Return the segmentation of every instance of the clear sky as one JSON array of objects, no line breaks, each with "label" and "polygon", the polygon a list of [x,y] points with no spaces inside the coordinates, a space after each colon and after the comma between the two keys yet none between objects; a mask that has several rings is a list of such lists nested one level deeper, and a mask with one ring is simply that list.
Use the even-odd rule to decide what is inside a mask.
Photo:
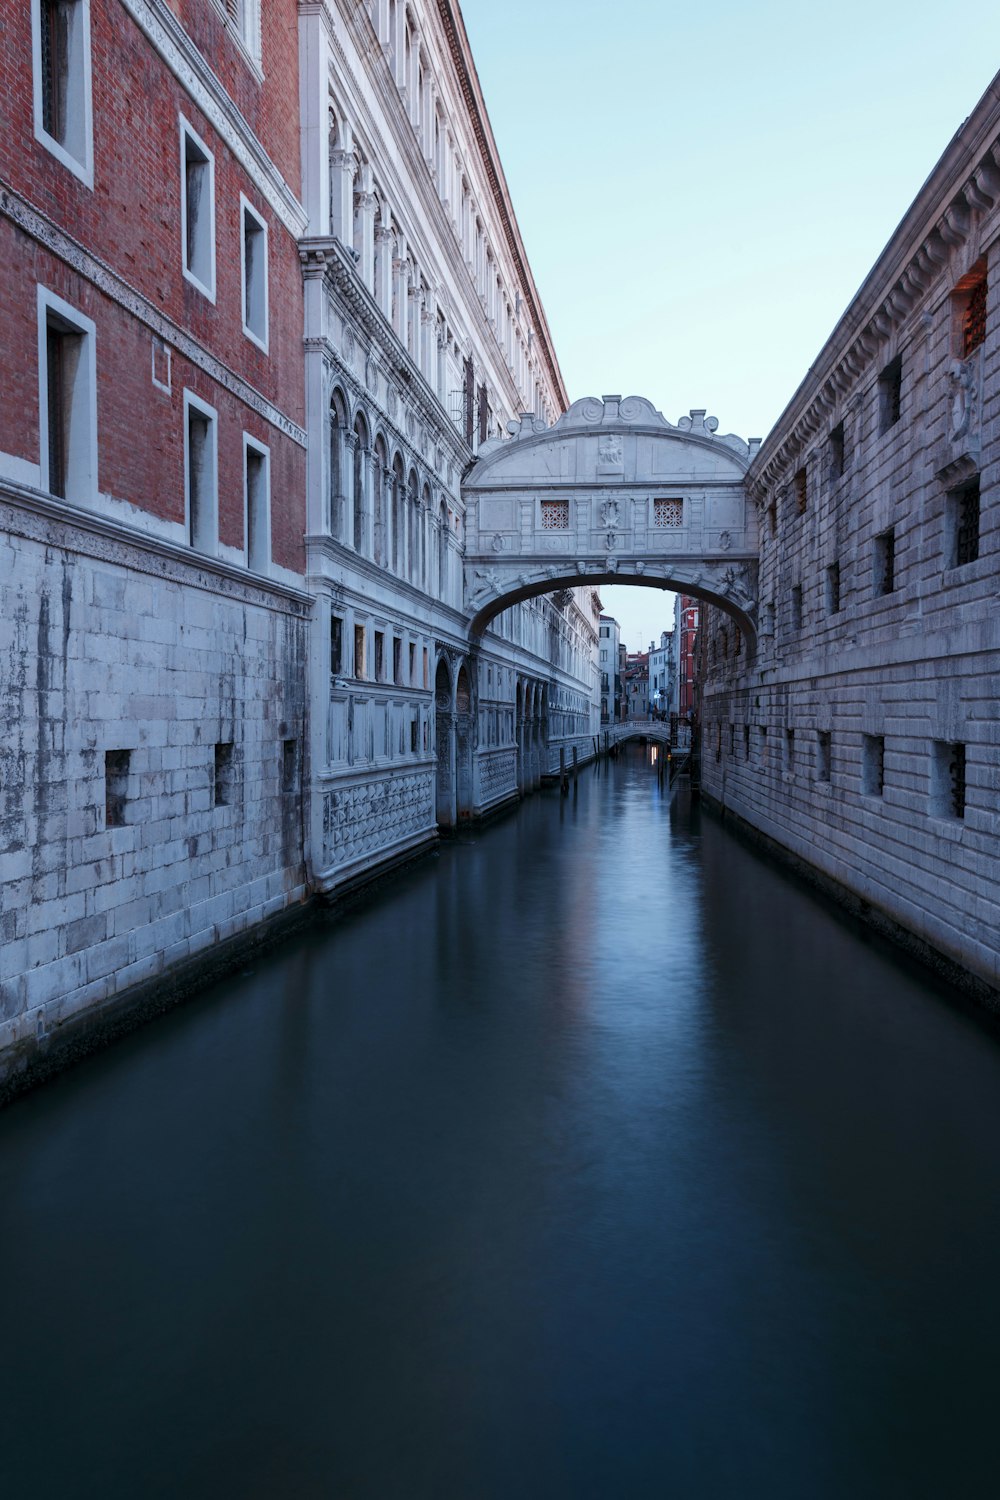
[{"label": "clear sky", "polygon": [[[697,406],[719,417],[720,431],[763,437],[774,423],[944,148],[1000,67],[1000,2],[970,0],[949,17],[944,0],[845,0],[833,7],[800,0],[721,0],[707,8],[666,0],[460,0],[516,212],[571,399],[613,392],[645,395],[672,421]],[[637,650],[669,625],[673,601],[654,590],[601,590],[607,606],[622,621],[628,648]]]}]

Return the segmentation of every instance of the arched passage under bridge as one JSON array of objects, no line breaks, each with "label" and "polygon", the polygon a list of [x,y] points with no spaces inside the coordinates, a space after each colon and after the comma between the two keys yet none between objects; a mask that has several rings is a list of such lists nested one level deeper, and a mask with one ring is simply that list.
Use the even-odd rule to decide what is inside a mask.
[{"label": "arched passage under bridge", "polygon": [[733,435],[717,436],[717,422],[698,409],[672,425],[645,398],[609,396],[577,400],[551,428],[528,415],[512,426],[512,440],[485,443],[463,483],[466,512],[465,603],[474,642],[497,614],[522,599],[578,585],[632,584],[676,591],[710,602],[734,617],[752,656],[756,648],[758,539],[756,510],[746,493],[744,475],[756,447]]}]

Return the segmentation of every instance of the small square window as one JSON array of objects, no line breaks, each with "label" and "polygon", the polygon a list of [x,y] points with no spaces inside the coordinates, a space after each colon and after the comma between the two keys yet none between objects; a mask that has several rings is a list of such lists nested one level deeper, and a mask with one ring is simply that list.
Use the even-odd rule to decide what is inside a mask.
[{"label": "small square window", "polygon": [[818,781],[829,782],[831,778],[831,732],[819,730],[817,734],[817,744],[816,777]]},{"label": "small square window", "polygon": [[947,501],[947,514],[949,566],[953,568],[978,560],[980,535],[980,479],[978,475],[950,492]]},{"label": "small square window", "polygon": [[895,573],[895,537],[893,527],[875,537],[873,559],[873,590],[878,597],[892,593],[896,588]]},{"label": "small square window", "polygon": [[125,826],[131,750],[109,750],[105,752],[105,824],[107,828]]},{"label": "small square window", "polygon": [[931,815],[944,818],[964,819],[966,803],[966,745],[960,742],[934,741],[932,745],[931,780]]},{"label": "small square window", "polygon": [[233,742],[222,742],[215,745],[213,776],[213,806],[227,806],[232,802],[233,780]]},{"label": "small square window", "polygon": [[829,565],[826,571],[826,592],[827,612],[832,615],[841,611],[841,588],[840,567],[839,560]]},{"label": "small square window", "polygon": [[793,585],[791,592],[791,623],[793,631],[800,631],[803,623],[803,591],[801,585]]},{"label": "small square window", "polygon": [[902,366],[901,357],[897,356],[884,369],[880,375],[878,383],[879,397],[879,433],[884,433],[899,422],[901,414],[901,380]]},{"label": "small square window", "polygon": [[884,758],[885,744],[884,737],[865,734],[862,740],[862,792],[867,796],[882,797],[884,789]]}]

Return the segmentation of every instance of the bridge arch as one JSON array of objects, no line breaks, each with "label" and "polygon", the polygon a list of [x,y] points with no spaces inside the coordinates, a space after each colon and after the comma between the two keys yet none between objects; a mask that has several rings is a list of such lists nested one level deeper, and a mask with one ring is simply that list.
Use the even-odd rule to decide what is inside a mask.
[{"label": "bridge arch", "polygon": [[577,585],[634,584],[685,593],[718,606],[735,620],[752,655],[756,645],[758,536],[756,508],[745,491],[745,474],[758,442],[717,434],[718,422],[698,408],[672,425],[645,398],[607,396],[578,401],[550,428],[529,414],[510,424],[511,440],[486,442],[462,482],[466,509],[465,597],[470,639],[475,641],[498,613],[523,599]]}]

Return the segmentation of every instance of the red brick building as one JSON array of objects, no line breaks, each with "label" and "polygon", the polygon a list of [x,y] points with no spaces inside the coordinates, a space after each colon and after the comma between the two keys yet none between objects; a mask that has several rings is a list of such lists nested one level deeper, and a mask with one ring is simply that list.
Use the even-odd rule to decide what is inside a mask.
[{"label": "red brick building", "polygon": [[4,0],[0,10],[0,349],[4,398],[0,405],[0,657],[4,661],[0,743],[4,882],[0,896],[0,1049],[8,1069],[79,1016],[300,899],[305,883],[301,790],[304,750],[304,668],[309,602],[302,590],[305,480],[301,273],[296,242],[307,221],[300,202],[297,0]]}]

